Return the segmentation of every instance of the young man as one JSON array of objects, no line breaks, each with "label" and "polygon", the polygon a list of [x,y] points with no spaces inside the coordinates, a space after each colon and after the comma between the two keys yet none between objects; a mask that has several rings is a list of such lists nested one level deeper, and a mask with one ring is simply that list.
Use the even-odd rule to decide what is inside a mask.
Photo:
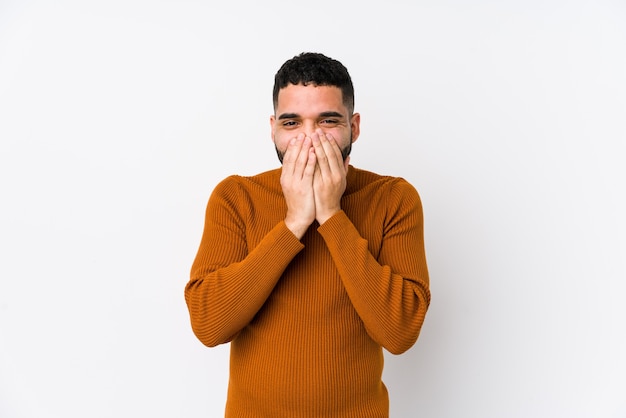
[{"label": "young man", "polygon": [[330,417],[389,417],[388,393],[381,379],[383,367],[383,348],[396,355],[404,352],[416,342],[430,301],[429,280],[424,249],[421,201],[415,189],[401,178],[378,175],[349,165],[349,151],[359,135],[360,115],[354,112],[353,84],[345,67],[338,61],[317,53],[303,53],[285,62],[276,74],[273,97],[275,114],[270,117],[271,133],[282,167],[250,177],[230,176],[214,189],[207,206],[204,232],[185,292],[193,332],[207,347],[230,342],[230,377],[225,417]]}]

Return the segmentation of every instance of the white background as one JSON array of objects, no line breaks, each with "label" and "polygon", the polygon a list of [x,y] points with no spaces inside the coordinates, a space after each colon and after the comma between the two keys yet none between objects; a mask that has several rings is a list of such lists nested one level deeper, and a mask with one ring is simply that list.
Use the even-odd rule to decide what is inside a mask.
[{"label": "white background", "polygon": [[419,341],[407,354],[387,357],[385,376],[393,418],[626,417],[626,195],[626,3],[617,0],[527,1],[402,1],[240,2],[148,0],[76,1],[0,0],[0,418],[221,417],[227,384],[228,346],[206,349],[191,333],[182,291],[201,236],[206,199],[217,182],[229,174],[253,174],[278,166],[269,132],[273,75],[284,61],[302,51],[320,51],[345,63],[356,86],[356,110],[362,114],[362,134],[352,151],[354,166],[408,178],[422,195],[433,300]]}]

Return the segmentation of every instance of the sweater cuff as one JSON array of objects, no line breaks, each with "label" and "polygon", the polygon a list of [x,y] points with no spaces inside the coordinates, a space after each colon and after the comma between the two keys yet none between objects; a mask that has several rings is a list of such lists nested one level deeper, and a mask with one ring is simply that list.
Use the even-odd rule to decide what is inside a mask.
[{"label": "sweater cuff", "polygon": [[338,238],[354,234],[355,232],[360,239],[360,235],[344,211],[342,210],[336,213],[323,224],[318,227],[318,232],[324,237],[333,237]]},{"label": "sweater cuff", "polygon": [[287,253],[296,254],[304,248],[304,244],[300,241],[286,225],[284,221],[282,221],[275,226],[271,234],[270,234],[273,238],[272,245],[277,245],[281,248]]}]

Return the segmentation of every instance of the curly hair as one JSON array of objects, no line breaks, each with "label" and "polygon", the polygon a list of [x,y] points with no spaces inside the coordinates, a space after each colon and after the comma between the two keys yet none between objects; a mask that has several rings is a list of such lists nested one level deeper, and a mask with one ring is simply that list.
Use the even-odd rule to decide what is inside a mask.
[{"label": "curly hair", "polygon": [[274,109],[276,109],[277,105],[279,91],[290,84],[298,85],[331,86],[338,87],[342,92],[343,102],[351,116],[354,110],[354,90],[351,78],[345,66],[340,62],[336,60],[319,53],[303,52],[284,63],[275,75],[275,79],[273,91],[273,101]]}]

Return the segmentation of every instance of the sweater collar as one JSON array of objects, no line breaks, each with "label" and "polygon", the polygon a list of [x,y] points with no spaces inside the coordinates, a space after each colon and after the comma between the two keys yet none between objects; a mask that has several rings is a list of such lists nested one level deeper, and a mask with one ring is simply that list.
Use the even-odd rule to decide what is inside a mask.
[{"label": "sweater collar", "polygon": [[[348,172],[346,179],[346,189],[343,195],[347,195],[359,189],[359,186],[357,182],[358,172],[360,170],[349,164]],[[282,167],[272,170],[268,173],[272,178],[272,183],[275,184],[279,191],[283,191],[280,185],[280,178],[282,171]]]}]

